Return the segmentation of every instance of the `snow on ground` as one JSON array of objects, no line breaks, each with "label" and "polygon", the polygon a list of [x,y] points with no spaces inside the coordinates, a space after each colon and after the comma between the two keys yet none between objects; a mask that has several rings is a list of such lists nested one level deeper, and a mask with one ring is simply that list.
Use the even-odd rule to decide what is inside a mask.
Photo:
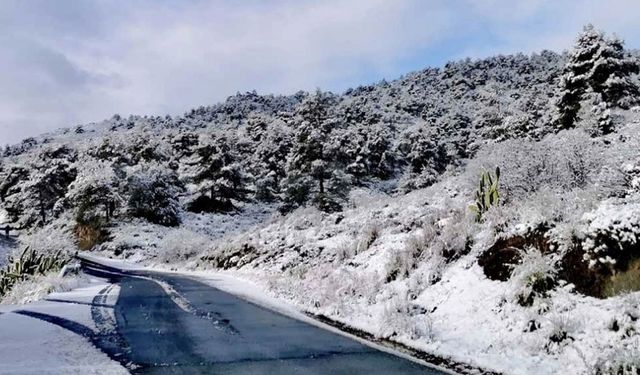
[{"label": "snow on ground", "polygon": [[[44,300],[26,305],[0,305],[0,374],[128,374],[126,370],[95,347],[85,338],[59,326],[31,317],[18,314],[17,311],[27,311],[55,316],[79,323],[91,329],[98,329],[92,320],[90,303],[97,294],[109,285],[99,279],[90,279],[85,286],[68,292],[51,294]],[[106,300],[106,304],[114,305],[117,296],[118,289],[112,289]]]},{"label": "snow on ground", "polygon": [[[251,300],[263,292],[278,300],[285,300],[299,310],[324,315],[353,327],[445,357],[510,374],[591,373],[623,363],[631,366],[639,361],[640,291],[601,300],[574,293],[571,285],[560,284],[528,306],[518,303],[518,296],[525,291],[532,276],[555,272],[559,250],[547,255],[527,249],[525,260],[506,282],[488,280],[478,263],[478,257],[500,237],[518,236],[542,224],[552,224],[548,235],[561,246],[573,237],[598,240],[597,233],[612,233],[609,237],[631,242],[637,241],[636,212],[640,191],[619,168],[622,159],[631,166],[625,169],[635,173],[640,139],[636,127],[626,126],[600,143],[577,130],[532,143],[519,140],[502,142],[481,152],[480,156],[431,187],[403,195],[389,196],[376,187],[355,189],[343,213],[325,214],[313,208],[302,208],[281,218],[272,207],[249,203],[242,212],[231,215],[184,214],[182,226],[172,229],[137,220],[119,222],[108,228],[113,239],[97,247],[96,253],[164,269],[210,273],[214,283]],[[505,203],[486,212],[483,223],[477,223],[469,210],[479,171],[497,165],[502,166]],[[225,275],[251,281],[256,287],[252,293],[248,287],[237,289],[217,272],[228,269]],[[604,198],[618,196],[608,204]],[[553,165],[542,174],[538,170]]]},{"label": "snow on ground", "polygon": [[92,346],[83,338],[62,328],[24,316],[13,314],[2,314],[0,318],[0,364],[0,374],[127,374],[128,372],[118,364],[112,361],[104,354]]},{"label": "snow on ground", "polygon": [[[587,374],[616,363],[631,363],[637,355],[640,308],[640,292],[632,293],[604,300],[587,297],[572,292],[570,285],[561,285],[544,298],[537,298],[532,307],[518,305],[516,296],[522,290],[528,269],[514,275],[508,282],[490,281],[477,263],[478,254],[494,242],[496,234],[487,229],[496,223],[481,226],[470,220],[466,200],[458,198],[461,181],[446,181],[431,188],[396,197],[362,190],[354,191],[350,208],[341,213],[325,214],[308,207],[285,217],[276,217],[220,238],[215,236],[208,240],[208,234],[188,218],[183,229],[152,228],[147,238],[153,238],[152,230],[157,234],[153,249],[163,249],[164,253],[151,251],[137,256],[144,264],[169,270],[196,271],[195,275],[221,289],[290,315],[295,313],[291,308],[324,315],[353,327],[438,355],[487,369],[512,374],[549,374],[566,373]],[[444,250],[458,252],[450,259],[445,259]],[[418,247],[421,251],[415,260],[412,255]],[[465,249],[469,238],[473,239],[471,248]],[[221,266],[231,269],[220,273]]]},{"label": "snow on ground", "polygon": [[110,230],[113,236],[111,240],[95,249],[96,253],[108,256],[115,254],[131,262],[145,261],[154,258],[156,264],[168,263],[190,258],[197,254],[210,245],[211,241],[230,235],[241,233],[254,226],[267,220],[274,215],[275,207],[256,204],[246,204],[241,208],[243,212],[236,214],[206,214],[184,213],[182,226],[175,228],[166,228],[151,224],[143,220],[136,220],[119,224]]},{"label": "snow on ground", "polygon": [[89,280],[82,275],[62,276],[56,273],[45,275],[39,275],[18,283],[0,300],[5,304],[25,304],[41,300],[46,297],[55,292],[64,292],[72,290],[86,284]]}]

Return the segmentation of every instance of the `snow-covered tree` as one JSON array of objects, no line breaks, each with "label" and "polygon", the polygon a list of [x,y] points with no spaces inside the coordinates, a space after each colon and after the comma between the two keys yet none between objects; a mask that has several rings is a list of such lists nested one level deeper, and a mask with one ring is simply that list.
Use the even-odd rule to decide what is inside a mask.
[{"label": "snow-covered tree", "polygon": [[[331,150],[327,145],[332,131],[336,125],[329,110],[335,101],[334,95],[317,90],[316,93],[307,98],[301,105],[297,113],[297,121],[294,142],[287,166],[287,178],[284,183],[292,186],[285,186],[285,209],[295,208],[295,205],[300,205],[305,199],[301,193],[310,194],[313,203],[320,208],[330,211],[340,210],[339,197],[335,196],[332,191],[327,189],[327,180],[333,177],[332,171],[336,161],[331,154]],[[295,192],[296,197],[287,197],[291,192]],[[309,186],[310,181],[314,182],[313,186]],[[293,207],[286,203],[295,203]]]},{"label": "snow-covered tree", "polygon": [[86,224],[103,220],[107,222],[117,215],[117,210],[121,208],[124,202],[122,188],[124,172],[116,169],[111,163],[89,157],[81,158],[81,167],[74,182],[70,185],[69,190],[66,196],[66,203],[74,209],[76,220],[79,224]]},{"label": "snow-covered tree", "polygon": [[341,133],[339,143],[333,146],[336,150],[335,153],[342,154],[346,159],[345,168],[346,172],[353,176],[357,181],[361,181],[367,178],[372,178],[387,179],[394,174],[396,159],[392,143],[393,136],[386,126],[379,124],[359,127],[354,126]]},{"label": "snow-covered tree", "polygon": [[[557,126],[561,129],[570,128],[576,123],[583,98],[589,92],[595,93],[607,107],[617,107],[628,108],[630,104],[637,102],[640,91],[637,85],[629,76],[638,73],[640,64],[637,58],[630,57],[624,50],[624,42],[615,37],[608,37],[602,32],[595,29],[593,25],[588,24],[579,36],[566,64],[564,73],[560,82],[560,97],[556,105],[558,110]],[[609,125],[604,125],[601,130],[607,132],[611,130]]]},{"label": "snow-covered tree", "polygon": [[185,132],[182,132],[172,137],[169,141],[174,155],[177,159],[190,156],[192,155],[199,142],[199,137],[197,133],[189,131]]},{"label": "snow-covered tree", "polygon": [[5,181],[0,184],[0,196],[4,202],[4,206],[18,227],[29,228],[35,225],[43,225],[61,213],[63,200],[69,186],[77,174],[77,169],[74,163],[76,155],[74,151],[67,147],[47,147],[31,155],[25,167],[14,167],[9,170]]},{"label": "snow-covered tree", "polygon": [[268,129],[270,122],[274,121],[267,116],[260,113],[249,115],[246,126],[246,132],[250,140],[255,143],[261,141]]},{"label": "snow-covered tree", "polygon": [[190,186],[191,193],[196,196],[188,204],[189,209],[196,212],[209,211],[228,211],[234,208],[233,201],[244,201],[248,199],[248,190],[246,184],[246,177],[235,159],[231,149],[229,140],[225,137],[217,137],[209,140],[200,139],[200,144],[191,158],[185,161],[186,167],[183,173],[183,178]]},{"label": "snow-covered tree", "polygon": [[268,130],[262,134],[259,138],[254,138],[253,147],[250,162],[250,170],[252,170],[254,176],[255,194],[256,199],[264,201],[275,201],[281,192],[280,187],[282,181],[286,175],[286,159],[292,147],[292,135],[288,127],[280,121],[275,121],[269,125]]},{"label": "snow-covered tree", "polygon": [[181,208],[178,198],[181,189],[181,185],[176,174],[166,169],[156,165],[145,166],[131,172],[127,179],[126,190],[128,197],[126,205],[128,214],[133,217],[143,218],[153,223],[168,226],[176,226],[180,224],[181,220],[180,216]]},{"label": "snow-covered tree", "polygon": [[408,164],[406,173],[402,186],[402,190],[410,190],[425,187],[434,183],[445,169],[447,165],[447,161],[446,150],[443,145],[438,143],[433,134],[431,134],[419,124],[413,131],[405,133],[404,137],[398,146],[398,152],[404,155],[405,162]]}]

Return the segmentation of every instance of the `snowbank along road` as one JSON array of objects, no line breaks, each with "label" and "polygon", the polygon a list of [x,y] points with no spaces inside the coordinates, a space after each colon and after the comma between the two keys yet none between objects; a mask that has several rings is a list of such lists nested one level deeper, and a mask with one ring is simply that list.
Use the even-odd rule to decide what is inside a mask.
[{"label": "snowbank along road", "polygon": [[[84,337],[103,352],[133,373],[176,374],[190,373],[229,374],[440,374],[447,373],[380,350],[356,340],[289,317],[254,304],[185,276],[167,273],[144,271],[126,271],[82,258],[83,271],[93,276],[108,279],[109,283],[93,299],[90,306],[94,328],[38,310],[32,311],[26,308],[12,313],[53,324]],[[115,305],[107,305],[106,300],[110,290],[117,285],[121,289]]]}]

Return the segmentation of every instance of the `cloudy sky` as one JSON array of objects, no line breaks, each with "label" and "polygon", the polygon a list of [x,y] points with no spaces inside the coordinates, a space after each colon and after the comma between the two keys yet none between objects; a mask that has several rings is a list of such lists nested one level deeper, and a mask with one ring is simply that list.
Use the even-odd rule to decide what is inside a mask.
[{"label": "cloudy sky", "polygon": [[236,92],[255,89],[260,93],[292,93],[298,90],[319,88],[340,91],[351,86],[395,78],[410,71],[465,57],[481,57],[501,53],[568,49],[583,25],[589,22],[626,40],[628,48],[640,48],[640,0],[325,0],[221,1],[177,0],[120,1],[40,0],[3,0],[0,10],[0,145],[17,142],[22,138],[54,129],[103,119],[115,114],[179,114],[192,107],[215,103]]}]

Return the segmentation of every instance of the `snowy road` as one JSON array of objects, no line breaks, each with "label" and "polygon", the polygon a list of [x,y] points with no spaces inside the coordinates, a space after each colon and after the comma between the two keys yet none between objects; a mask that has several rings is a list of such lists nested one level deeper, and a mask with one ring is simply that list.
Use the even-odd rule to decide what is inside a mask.
[{"label": "snowy road", "polygon": [[[54,327],[89,341],[101,352],[108,356],[112,363],[106,363],[105,372],[120,372],[125,368],[135,373],[174,374],[182,373],[247,374],[438,374],[444,373],[364,344],[356,340],[270,310],[217,289],[189,277],[166,273],[139,271],[126,271],[86,261],[83,265],[86,272],[109,281],[95,295],[89,303],[59,300],[52,298],[47,302],[89,308],[92,324],[84,324],[68,317],[61,317],[53,311],[26,308],[5,314],[22,319],[30,319],[49,328]],[[75,369],[67,366],[58,368],[69,372],[86,373],[87,366]],[[119,288],[119,293],[115,301],[110,302],[113,290]],[[4,329],[0,318],[0,336]]]}]

